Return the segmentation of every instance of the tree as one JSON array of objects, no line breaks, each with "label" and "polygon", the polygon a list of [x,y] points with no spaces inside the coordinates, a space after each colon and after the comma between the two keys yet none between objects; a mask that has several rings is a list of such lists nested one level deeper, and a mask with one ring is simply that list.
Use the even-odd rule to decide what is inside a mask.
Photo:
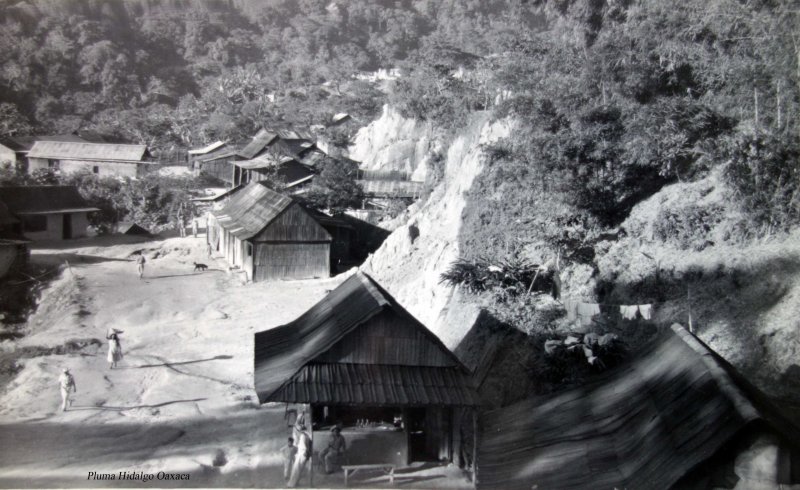
[{"label": "tree", "polygon": [[310,191],[302,197],[309,206],[318,209],[327,209],[335,213],[358,207],[360,203],[360,199],[364,191],[356,181],[358,166],[357,162],[347,159],[338,159],[327,157],[321,162],[322,172],[314,179]]}]

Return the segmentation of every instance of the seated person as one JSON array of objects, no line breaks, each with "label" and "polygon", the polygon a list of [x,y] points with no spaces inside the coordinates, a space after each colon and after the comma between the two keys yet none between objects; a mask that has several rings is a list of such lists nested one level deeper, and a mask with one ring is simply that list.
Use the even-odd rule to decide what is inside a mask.
[{"label": "seated person", "polygon": [[332,434],[327,447],[322,452],[320,456],[325,466],[326,473],[331,474],[341,463],[341,458],[344,454],[346,447],[346,443],[339,427],[335,427],[331,429]]}]

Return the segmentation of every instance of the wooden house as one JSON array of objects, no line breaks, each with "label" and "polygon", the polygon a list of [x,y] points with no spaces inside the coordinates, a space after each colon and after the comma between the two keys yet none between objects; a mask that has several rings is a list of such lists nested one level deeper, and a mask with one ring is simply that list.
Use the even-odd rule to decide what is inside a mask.
[{"label": "wooden house", "polygon": [[0,187],[0,200],[8,209],[10,213],[20,220],[21,224],[19,231],[32,240],[80,238],[86,235],[89,224],[88,214],[100,209],[91,206],[81,197],[76,187],[68,186],[15,186],[11,187]]},{"label": "wooden house", "polygon": [[332,426],[340,427],[348,445],[344,463],[351,465],[382,464],[404,466],[417,461],[447,462],[455,460],[465,445],[474,448],[474,438],[462,438],[464,424],[473,427],[478,397],[472,386],[469,372],[438,338],[410,314],[368,276],[359,272],[349,278],[309,310],[291,323],[255,334],[254,360],[254,384],[260,403],[279,402],[301,406],[307,424],[310,418],[314,448],[325,449]]},{"label": "wooden house", "polygon": [[0,278],[3,278],[11,272],[23,269],[28,262],[29,256],[29,246],[30,240],[23,236],[21,232],[21,224],[20,220],[12,215],[5,204],[0,201]]},{"label": "wooden house", "polygon": [[145,145],[114,144],[100,143],[45,141],[36,141],[28,154],[28,169],[30,173],[36,170],[49,168],[67,172],[88,171],[101,176],[129,177],[134,178],[141,177],[158,166],[151,161],[151,155]]},{"label": "wooden house", "polygon": [[238,267],[245,271],[248,280],[257,281],[281,279],[298,279],[330,276],[331,267],[330,260],[332,237],[300,204],[288,197],[276,192],[257,182],[252,182],[231,196],[223,208],[212,212],[215,241],[217,250],[222,253],[233,267]]},{"label": "wooden house", "polygon": [[648,352],[589,385],[558,394],[531,398],[509,406],[481,414],[478,450],[478,486],[487,489],[529,490],[533,488],[582,489],[587,488],[735,488],[794,488],[800,481],[800,429],[782,416],[764,395],[746,381],[726,362],[680,325],[673,325],[671,331]]}]

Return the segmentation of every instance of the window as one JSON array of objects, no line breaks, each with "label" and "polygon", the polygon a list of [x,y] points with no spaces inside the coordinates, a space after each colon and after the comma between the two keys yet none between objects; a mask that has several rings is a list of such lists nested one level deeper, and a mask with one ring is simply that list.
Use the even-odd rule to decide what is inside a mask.
[{"label": "window", "polygon": [[93,166],[92,168],[92,172],[95,174],[99,174],[99,166]]},{"label": "window", "polygon": [[60,166],[60,164],[59,160],[53,159],[48,159],[48,168],[58,170]]},{"label": "window", "polygon": [[44,215],[31,215],[27,216],[23,215],[21,217],[24,229],[24,232],[39,232],[47,230],[47,217]]}]

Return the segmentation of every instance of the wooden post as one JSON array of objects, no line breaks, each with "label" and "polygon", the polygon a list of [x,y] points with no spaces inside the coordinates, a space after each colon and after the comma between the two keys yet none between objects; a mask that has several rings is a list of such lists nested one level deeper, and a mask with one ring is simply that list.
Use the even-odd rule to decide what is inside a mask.
[{"label": "wooden post", "polygon": [[688,316],[688,321],[689,331],[694,334],[694,329],[692,320],[691,303],[691,294],[690,285],[687,285],[687,294]]},{"label": "wooden post", "polygon": [[314,438],[313,423],[313,405],[309,404],[308,415],[308,424],[309,436],[311,443],[311,453],[309,459],[309,487],[313,487],[314,461],[314,446],[313,442]]},{"label": "wooden post", "polygon": [[477,411],[474,407],[472,410],[473,426],[473,444],[472,467],[473,467],[472,478],[473,488],[477,488],[477,462],[478,440],[478,422]]}]

